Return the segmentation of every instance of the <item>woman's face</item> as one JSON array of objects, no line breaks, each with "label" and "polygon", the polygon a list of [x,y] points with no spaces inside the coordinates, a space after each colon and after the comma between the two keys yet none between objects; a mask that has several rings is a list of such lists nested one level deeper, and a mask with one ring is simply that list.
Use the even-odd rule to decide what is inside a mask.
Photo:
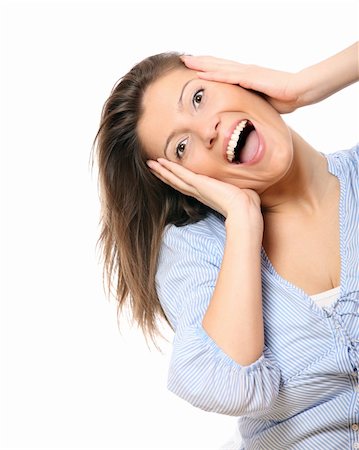
[{"label": "woman's face", "polygon": [[[277,111],[262,97],[236,85],[209,81],[199,79],[194,71],[185,68],[171,71],[151,84],[147,89],[143,98],[143,113],[138,126],[138,132],[149,159],[156,159],[160,157],[176,162],[197,173],[209,176],[235,185],[241,188],[250,188],[256,190],[259,194],[278,181],[287,173],[293,158],[293,147],[290,131]],[[239,149],[244,141],[244,146],[240,151],[236,150],[238,141]]]}]

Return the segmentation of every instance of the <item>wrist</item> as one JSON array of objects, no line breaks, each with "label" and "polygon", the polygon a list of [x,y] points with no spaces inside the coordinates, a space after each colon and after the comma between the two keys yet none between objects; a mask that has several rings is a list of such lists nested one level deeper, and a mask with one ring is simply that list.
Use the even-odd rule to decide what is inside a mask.
[{"label": "wrist", "polygon": [[262,216],[258,219],[254,220],[250,220],[248,217],[244,218],[236,214],[229,214],[225,221],[226,234],[227,238],[236,242],[241,243],[241,245],[247,245],[252,248],[260,249],[262,244],[264,226],[263,225],[263,220]]},{"label": "wrist", "polygon": [[297,89],[297,108],[309,105],[317,102],[324,94],[324,89],[325,81],[326,80],[322,79],[323,75],[319,70],[314,71],[312,67],[309,67],[298,72],[294,74],[293,78]]}]

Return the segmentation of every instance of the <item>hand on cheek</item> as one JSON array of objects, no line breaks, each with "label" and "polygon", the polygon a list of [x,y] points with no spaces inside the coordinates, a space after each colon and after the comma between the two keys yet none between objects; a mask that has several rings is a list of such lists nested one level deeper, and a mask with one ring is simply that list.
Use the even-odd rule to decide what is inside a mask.
[{"label": "hand on cheek", "polygon": [[241,220],[247,221],[248,219],[246,211],[255,210],[255,215],[259,221],[263,221],[260,210],[260,199],[258,195],[254,190],[248,189],[241,189],[231,184],[203,175],[197,174],[187,169],[180,165],[162,158],[160,158],[156,161],[151,160],[146,162],[152,173],[167,184],[184,194],[195,198],[202,203],[217,211],[226,218],[233,211],[237,216],[240,211]]}]

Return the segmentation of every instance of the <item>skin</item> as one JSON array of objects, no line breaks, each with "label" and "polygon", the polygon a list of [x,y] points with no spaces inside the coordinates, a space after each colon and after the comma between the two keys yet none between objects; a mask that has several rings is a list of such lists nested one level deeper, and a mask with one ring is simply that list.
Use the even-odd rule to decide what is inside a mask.
[{"label": "skin", "polygon": [[[299,214],[319,211],[323,202],[335,184],[334,177],[328,172],[325,158],[291,130],[287,126],[279,114],[270,103],[260,96],[237,85],[200,79],[195,71],[184,68],[170,72],[150,85],[145,93],[143,100],[144,112],[138,126],[139,137],[144,144],[149,159],[165,158],[197,174],[205,175],[242,189],[253,189],[260,197],[262,208],[265,214],[281,213],[291,211]],[[243,119],[250,119],[263,138],[265,149],[264,156],[257,164],[251,165],[230,164],[224,157],[224,138],[233,124]],[[177,104],[183,85],[190,80],[183,94],[183,108],[179,109]],[[173,131],[175,135],[164,154],[165,141]],[[153,164],[151,168],[157,176],[161,174],[160,167]],[[176,147],[182,143],[180,159],[176,153]],[[181,185],[175,183],[174,187],[180,189]],[[193,99],[197,91],[197,98]]]},{"label": "skin", "polygon": [[[197,79],[196,74],[192,70],[184,69],[171,72],[148,87],[143,100],[144,113],[138,127],[138,133],[151,160],[148,164],[153,173],[165,182],[184,193],[192,196],[215,209],[226,217],[226,241],[222,263],[214,292],[202,322],[203,328],[222,350],[241,365],[250,365],[262,354],[264,341],[261,282],[261,265],[260,252],[262,241],[280,273],[282,259],[269,250],[274,239],[276,244],[283,241],[287,254],[288,247],[281,237],[289,236],[289,241],[294,243],[292,224],[309,233],[313,230],[302,216],[323,209],[323,198],[333,184],[334,177],[328,173],[325,158],[313,149],[297,135],[288,128],[277,111],[265,100],[254,93],[232,84]],[[224,139],[233,123],[244,118],[250,119],[263,137],[265,149],[264,156],[258,163],[251,165],[238,165],[229,163],[224,156]],[[281,272],[290,280],[304,287],[303,280],[310,279],[304,271],[298,271],[303,278],[296,280],[290,272]],[[307,291],[320,291],[323,284],[328,283],[328,279],[320,276],[319,284],[308,286]],[[176,147],[186,139],[187,146],[180,160],[176,154]],[[178,100],[184,84],[193,79],[184,91],[182,109],[178,110]],[[195,97],[199,104],[193,105],[193,96],[200,89],[204,89],[203,98]],[[165,142],[171,133],[175,133],[165,154]],[[286,220],[283,225],[279,219],[283,216]],[[288,223],[290,210],[294,215]],[[339,273],[337,265],[331,272]],[[309,214],[311,223],[315,215]],[[317,222],[315,229],[322,230]],[[329,271],[325,268],[324,277]]]},{"label": "skin", "polygon": [[[149,86],[143,100],[144,111],[137,130],[150,159],[147,163],[152,173],[169,185],[217,210],[225,217],[226,240],[222,262],[214,292],[202,322],[203,328],[224,352],[241,365],[248,365],[256,361],[263,351],[264,337],[262,302],[260,249],[262,245],[279,275],[301,288],[310,295],[338,286],[340,280],[339,224],[338,220],[339,180],[329,173],[326,158],[314,149],[284,123],[279,113],[289,112],[307,104],[315,103],[359,79],[358,66],[358,43],[328,59],[295,74],[291,74],[209,57],[182,58],[188,69],[172,71]],[[227,162],[224,156],[223,142],[229,127],[244,118],[250,119],[264,140],[264,157],[255,164],[234,165]],[[186,150],[181,159],[176,158],[175,147],[188,138]],[[182,109],[178,109],[177,103],[184,84],[189,80],[199,77],[185,89]],[[167,152],[163,150],[165,142],[171,133],[175,135]],[[262,92],[266,100],[237,85]]]}]

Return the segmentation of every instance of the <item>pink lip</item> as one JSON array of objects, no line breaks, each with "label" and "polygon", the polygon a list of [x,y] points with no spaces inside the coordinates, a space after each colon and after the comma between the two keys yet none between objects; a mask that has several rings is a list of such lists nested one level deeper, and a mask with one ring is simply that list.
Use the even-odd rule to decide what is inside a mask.
[{"label": "pink lip", "polygon": [[[252,120],[250,120],[254,126],[257,134],[258,135],[259,143],[258,149],[256,154],[252,160],[246,163],[241,163],[236,165],[244,166],[248,166],[252,165],[256,163],[262,158],[264,150],[264,144],[263,139],[256,126]],[[228,159],[227,158],[227,149],[229,142],[234,130],[239,123],[246,118],[242,118],[242,119],[236,121],[231,127],[225,134],[224,145],[224,157],[227,163],[229,163]],[[245,119],[248,120],[250,119]]]}]

